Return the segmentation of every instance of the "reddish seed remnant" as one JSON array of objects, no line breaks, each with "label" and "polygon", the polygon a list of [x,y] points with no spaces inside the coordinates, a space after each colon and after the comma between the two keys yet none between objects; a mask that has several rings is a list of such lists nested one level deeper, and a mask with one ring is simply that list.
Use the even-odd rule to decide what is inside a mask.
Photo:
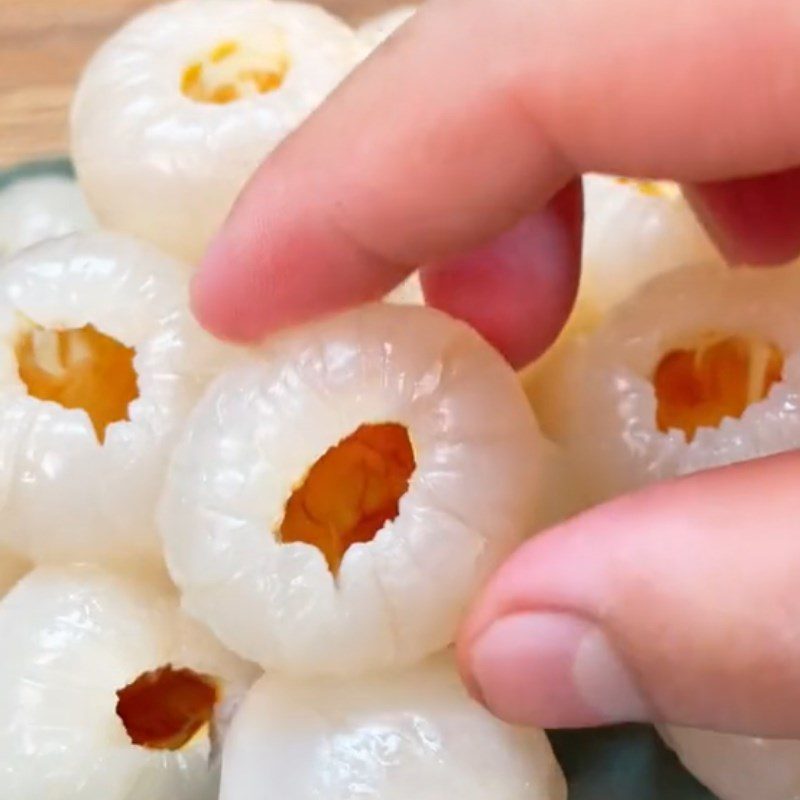
[{"label": "reddish seed remnant", "polygon": [[149,749],[174,751],[182,748],[205,726],[210,723],[219,695],[217,683],[213,678],[195,672],[189,669],[176,669],[169,664],[155,670],[143,673],[132,682],[117,692],[118,701],[116,711],[132,743]]}]

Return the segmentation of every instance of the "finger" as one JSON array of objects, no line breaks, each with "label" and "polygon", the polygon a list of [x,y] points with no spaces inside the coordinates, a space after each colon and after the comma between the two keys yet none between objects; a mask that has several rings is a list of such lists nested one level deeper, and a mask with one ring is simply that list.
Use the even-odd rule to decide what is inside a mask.
[{"label": "finger", "polygon": [[474,691],[494,713],[511,722],[556,727],[573,727],[632,720],[655,720],[731,731],[790,737],[800,736],[800,587],[796,574],[800,545],[796,524],[800,508],[797,478],[800,473],[800,453],[730,467],[652,488],[592,510],[524,546],[490,583],[463,631],[459,648],[463,670]]},{"label": "finger", "polygon": [[[349,304],[380,297],[420,264],[481,244],[510,227],[563,186],[569,170],[559,163],[521,109],[512,106],[508,92],[496,92],[501,80],[490,71],[471,77],[450,21],[474,22],[475,8],[466,3],[461,10],[449,8],[446,15],[426,7],[368,63],[316,115],[268,159],[239,200],[227,224],[211,248],[195,280],[194,303],[200,320],[216,334],[244,340]],[[408,99],[390,107],[391,125],[374,102],[398,91]],[[500,151],[516,161],[517,170],[501,169]],[[444,91],[445,74],[456,92]],[[549,164],[551,174],[547,187],[542,187]]]},{"label": "finger", "polygon": [[800,253],[800,168],[771,175],[684,187],[684,191],[699,218],[729,261],[735,264],[785,264]]},{"label": "finger", "polygon": [[608,0],[562,0],[556,3],[471,0],[435,0],[354,75],[317,114],[269,158],[244,193],[197,275],[194,297],[200,320],[217,333],[248,339],[328,310],[378,296],[417,266],[484,243],[541,207],[574,176],[590,170],[676,179],[686,183],[702,183],[783,170],[800,162],[800,83],[794,79],[800,67],[800,13],[792,0]]},{"label": "finger", "polygon": [[427,302],[472,325],[518,369],[529,363],[549,346],[559,333],[573,306],[578,285],[581,244],[582,201],[580,184],[576,182],[560,193],[543,211],[525,218],[512,229],[486,246],[424,268],[421,275]]}]

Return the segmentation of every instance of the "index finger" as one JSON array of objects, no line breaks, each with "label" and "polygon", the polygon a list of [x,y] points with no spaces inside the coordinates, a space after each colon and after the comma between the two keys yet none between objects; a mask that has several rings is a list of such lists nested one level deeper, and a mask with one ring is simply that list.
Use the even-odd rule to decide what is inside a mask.
[{"label": "index finger", "polygon": [[800,65],[800,9],[790,0],[631,0],[542,2],[510,0],[431,0],[406,29],[360,68],[315,115],[268,159],[248,187],[210,251],[195,283],[195,305],[202,322],[220,335],[249,339],[318,314],[381,295],[417,266],[485,242],[545,203],[576,175],[592,170],[705,183],[782,170],[800,162],[800,83],[796,79]]}]

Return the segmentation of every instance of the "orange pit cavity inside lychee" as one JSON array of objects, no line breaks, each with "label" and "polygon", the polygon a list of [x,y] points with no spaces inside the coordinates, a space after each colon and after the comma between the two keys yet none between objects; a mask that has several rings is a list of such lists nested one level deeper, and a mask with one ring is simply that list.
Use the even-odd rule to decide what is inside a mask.
[{"label": "orange pit cavity inside lychee", "polygon": [[408,489],[409,481],[416,466],[412,445],[406,427],[397,423],[364,424],[320,457],[310,469],[301,485],[293,492],[286,505],[284,517],[279,529],[280,540],[285,543],[300,542],[316,546],[323,554],[332,572],[337,574],[345,553],[352,544],[370,542],[386,522],[395,519],[399,512],[399,501]]},{"label": "orange pit cavity inside lychee", "polygon": [[642,179],[635,179],[620,177],[616,179],[619,184],[629,186],[636,190],[639,194],[645,197],[663,199],[672,199],[680,195],[680,191],[676,185],[666,181],[662,181]]},{"label": "orange pit cavity inside lychee", "polygon": [[99,441],[104,442],[107,427],[112,423],[128,419],[129,404],[139,396],[137,376],[133,363],[135,351],[89,325],[76,329],[53,330],[34,325],[27,325],[17,338],[15,346],[19,375],[31,396],[41,400],[55,402],[68,409],[83,409],[89,416]]},{"label": "orange pit cavity inside lychee", "polygon": [[673,429],[683,430],[688,441],[692,441],[700,427],[717,427],[725,417],[740,418],[748,406],[765,398],[773,384],[782,380],[784,361],[783,354],[774,344],[741,336],[714,336],[709,337],[695,347],[673,349],[662,358],[655,371],[653,381],[657,402],[657,427],[663,432]]},{"label": "orange pit cavity inside lychee", "polygon": [[263,95],[280,88],[289,70],[290,62],[287,54],[280,45],[269,54],[248,48],[235,41],[223,41],[206,55],[186,67],[181,77],[181,90],[185,97],[199,103],[223,105],[248,97]]}]

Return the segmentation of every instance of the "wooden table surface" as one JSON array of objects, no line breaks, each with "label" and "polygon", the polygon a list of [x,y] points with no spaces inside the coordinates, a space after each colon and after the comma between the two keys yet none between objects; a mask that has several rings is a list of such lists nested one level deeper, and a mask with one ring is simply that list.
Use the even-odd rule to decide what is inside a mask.
[{"label": "wooden table surface", "polygon": [[[83,65],[101,41],[137,10],[153,4],[153,0],[0,0],[0,168],[28,159],[63,154],[67,151],[67,117],[72,92]],[[360,18],[395,4],[392,0],[324,0],[324,4],[347,17]]]},{"label": "wooden table surface", "polygon": [[62,154],[67,151],[67,117],[71,95],[81,68],[100,41],[136,10],[150,4],[152,0],[0,0],[0,167],[38,157]]}]

